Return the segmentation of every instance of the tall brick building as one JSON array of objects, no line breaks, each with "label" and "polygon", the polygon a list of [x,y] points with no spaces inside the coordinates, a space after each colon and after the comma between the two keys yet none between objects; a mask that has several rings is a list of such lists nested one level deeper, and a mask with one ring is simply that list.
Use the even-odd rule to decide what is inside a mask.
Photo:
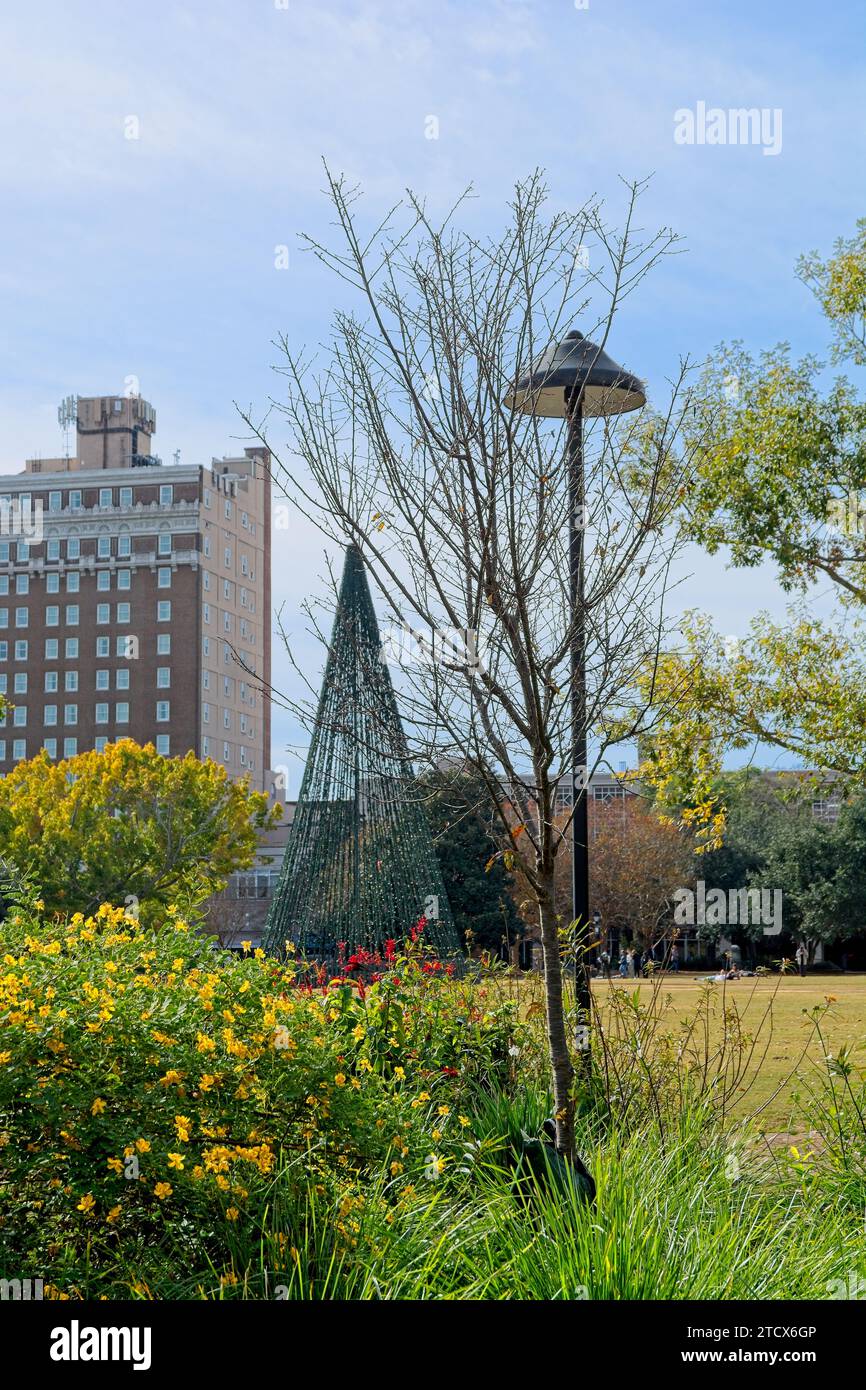
[{"label": "tall brick building", "polygon": [[24,472],[0,477],[0,690],[10,706],[0,728],[0,775],[45,747],[52,757],[64,758],[127,736],[172,757],[190,751],[223,764],[233,777],[249,774],[252,787],[265,791],[270,757],[270,708],[265,694],[271,677],[270,496],[267,450],[248,447],[242,457],[214,459],[210,465],[165,465],[149,451],[156,414],[140,397],[71,398],[77,445],[75,457],[27,460]]}]

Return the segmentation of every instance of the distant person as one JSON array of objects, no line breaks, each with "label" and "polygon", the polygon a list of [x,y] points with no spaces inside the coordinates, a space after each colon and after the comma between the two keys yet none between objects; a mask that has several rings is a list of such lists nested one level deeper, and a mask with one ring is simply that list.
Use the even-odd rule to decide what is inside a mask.
[{"label": "distant person", "polygon": [[632,948],[627,953],[627,965],[629,978],[636,978],[636,953]]},{"label": "distant person", "polygon": [[599,957],[601,972],[606,979],[610,980],[611,974],[611,960],[610,955],[607,950],[603,950]]},{"label": "distant person", "polygon": [[626,952],[621,952],[619,962],[619,973],[621,978],[626,978],[628,973],[628,961]]},{"label": "distant person", "polygon": [[679,948],[677,944],[675,944],[671,947],[670,956],[670,969],[672,973],[678,973],[679,969]]},{"label": "distant person", "polygon": [[800,976],[805,978],[808,959],[808,950],[804,943],[801,941],[798,946],[795,954]]}]

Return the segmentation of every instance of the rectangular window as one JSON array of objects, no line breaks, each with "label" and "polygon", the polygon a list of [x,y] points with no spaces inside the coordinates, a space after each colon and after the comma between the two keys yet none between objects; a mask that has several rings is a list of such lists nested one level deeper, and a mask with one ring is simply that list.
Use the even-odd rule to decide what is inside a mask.
[{"label": "rectangular window", "polygon": [[112,488],[99,488],[99,507],[112,507]]},{"label": "rectangular window", "polygon": [[130,507],[133,503],[133,488],[126,486],[119,488],[119,505],[122,507]]},{"label": "rectangular window", "polygon": [[79,654],[79,638],[65,638],[65,659],[77,659]]},{"label": "rectangular window", "polygon": [[103,753],[108,744],[108,740],[106,736],[97,736],[94,741],[94,745],[96,753]]},{"label": "rectangular window", "polygon": [[8,608],[0,608],[0,628],[8,628]]},{"label": "rectangular window", "polygon": [[173,485],[160,485],[159,492],[159,501],[160,505],[171,505],[173,502]]},{"label": "rectangular window", "polygon": [[62,508],[62,492],[57,490],[50,490],[48,496],[48,508],[49,512],[59,512]]},{"label": "rectangular window", "polygon": [[230,567],[232,558],[232,552],[230,547],[226,547],[224,551],[224,563],[225,567]]},{"label": "rectangular window", "polygon": [[14,691],[15,695],[27,693],[28,683],[28,676],[26,672],[16,672],[14,676]]},{"label": "rectangular window", "polygon": [[30,557],[30,548],[29,543],[22,541],[18,541],[16,548],[16,557],[19,562],[28,561]]},{"label": "rectangular window", "polygon": [[170,555],[172,550],[172,535],[168,532],[160,532],[158,539],[158,554],[161,556]]},{"label": "rectangular window", "polygon": [[107,658],[110,654],[110,640],[108,636],[98,636],[96,639],[96,658]]},{"label": "rectangular window", "polygon": [[46,606],[45,615],[45,626],[59,626],[59,606],[55,605]]},{"label": "rectangular window", "polygon": [[78,708],[77,704],[66,704],[64,707],[64,725],[76,725],[78,717]]},{"label": "rectangular window", "polygon": [[115,654],[118,658],[131,659],[130,644],[135,642],[137,639],[123,635],[117,635],[115,645]]},{"label": "rectangular window", "polygon": [[210,622],[210,607],[209,603],[205,602],[203,606],[203,620],[206,624]]},{"label": "rectangular window", "polygon": [[44,706],[43,721],[44,725],[49,726],[53,726],[57,724],[57,712],[58,708],[56,704],[49,704]]},{"label": "rectangular window", "polygon": [[170,718],[170,702],[166,701],[158,701],[156,705],[156,718],[157,722],[168,722]]},{"label": "rectangular window", "polygon": [[5,661],[8,659],[8,641],[0,641],[0,660]]},{"label": "rectangular window", "polygon": [[208,658],[210,649],[210,640],[208,636],[203,637],[203,656]]},{"label": "rectangular window", "polygon": [[168,567],[159,567],[157,571],[158,583],[158,588],[166,588],[171,587],[171,569]]},{"label": "rectangular window", "polygon": [[71,758],[77,756],[77,738],[73,737],[66,737],[63,742],[64,758]]},{"label": "rectangular window", "polygon": [[9,577],[6,575],[0,575],[0,595],[5,596],[9,594]]},{"label": "rectangular window", "polygon": [[157,736],[156,741],[156,750],[158,755],[166,757],[170,754],[170,736],[162,734]]},{"label": "rectangular window", "polygon": [[171,683],[171,671],[170,667],[157,667],[157,688],[169,688]]},{"label": "rectangular window", "polygon": [[56,572],[50,572],[46,574],[46,592],[50,594],[55,594],[59,593],[60,585],[60,575]]},{"label": "rectangular window", "polygon": [[227,763],[231,761],[231,751],[230,746],[228,742],[224,742],[223,761]]},{"label": "rectangular window", "polygon": [[29,593],[29,576],[24,574],[20,574],[16,576],[16,594],[25,595]]},{"label": "rectangular window", "polygon": [[210,509],[211,505],[211,494],[210,490],[205,488],[204,490],[204,504],[206,508]]},{"label": "rectangular window", "polygon": [[208,690],[210,689],[210,673],[207,669],[203,671],[202,679],[203,689]]},{"label": "rectangular window", "polygon": [[99,603],[96,607],[96,624],[106,624],[110,622],[110,605],[107,603]]},{"label": "rectangular window", "polygon": [[17,661],[26,661],[28,658],[28,644],[27,640],[19,640],[15,640],[14,649],[14,659]]},{"label": "rectangular window", "polygon": [[20,761],[26,759],[26,741],[22,739],[15,739],[12,744],[12,755],[14,761]]},{"label": "rectangular window", "polygon": [[117,723],[124,724],[129,723],[129,704],[126,702],[118,702],[115,707],[115,719]]},{"label": "rectangular window", "polygon": [[80,509],[82,505],[82,495],[81,491],[76,489],[69,492],[69,505],[71,508]]},{"label": "rectangular window", "polygon": [[46,559],[49,561],[58,561],[60,557],[60,543],[59,539],[48,539],[46,546]]},{"label": "rectangular window", "polygon": [[128,569],[119,569],[117,572],[117,588],[120,590],[129,590],[131,586],[131,571]]},{"label": "rectangular window", "polygon": [[157,621],[162,622],[171,620],[171,601],[163,600],[157,602]]},{"label": "rectangular window", "polygon": [[168,633],[161,633],[157,635],[157,655],[169,655],[171,651],[171,635]]},{"label": "rectangular window", "polygon": [[209,740],[206,736],[202,738],[202,757],[206,759],[209,755]]},{"label": "rectangular window", "polygon": [[8,687],[8,677],[5,673],[0,675],[0,695],[6,696]]},{"label": "rectangular window", "polygon": [[64,687],[67,692],[78,692],[78,672],[75,670],[67,670],[65,673]]},{"label": "rectangular window", "polygon": [[109,708],[108,703],[97,703],[95,706],[95,724],[107,724],[109,720]]},{"label": "rectangular window", "polygon": [[15,624],[16,628],[26,628],[29,624],[29,609],[25,607],[18,607],[15,611]]},{"label": "rectangular window", "polygon": [[96,690],[101,691],[108,690],[110,682],[110,672],[106,669],[98,669],[95,674],[96,682]]},{"label": "rectangular window", "polygon": [[209,704],[205,701],[202,708],[202,714],[203,722],[206,723],[210,722],[210,709]]},{"label": "rectangular window", "polygon": [[16,705],[13,711],[13,725],[16,727],[26,727],[27,721],[27,706]]},{"label": "rectangular window", "polygon": [[44,688],[47,693],[55,693],[58,689],[58,671],[50,671],[45,673],[45,684]]},{"label": "rectangular window", "polygon": [[119,558],[129,558],[131,554],[131,540],[130,535],[122,534],[118,537],[117,554]]},{"label": "rectangular window", "polygon": [[72,560],[76,560],[80,559],[80,539],[77,537],[71,537],[67,539],[66,548],[67,559]]},{"label": "rectangular window", "polygon": [[75,626],[79,624],[79,606],[77,605],[66,605],[65,614],[65,622],[67,626]]},{"label": "rectangular window", "polygon": [[97,572],[97,591],[106,591],[110,590],[111,584],[111,573],[107,570]]},{"label": "rectangular window", "polygon": [[52,759],[56,759],[57,755],[57,740],[54,738],[48,738],[43,740],[43,747],[48,756]]},{"label": "rectangular window", "polygon": [[59,652],[59,644],[57,638],[45,639],[45,660],[57,660]]},{"label": "rectangular window", "polygon": [[128,690],[130,686],[130,674],[128,669],[117,669],[116,674],[115,685],[117,690]]},{"label": "rectangular window", "polygon": [[103,559],[111,557],[111,536],[99,536],[97,546],[97,557]]},{"label": "rectangular window", "polygon": [[76,571],[67,573],[66,578],[66,586],[67,592],[76,593],[80,592],[80,576],[79,572]]},{"label": "rectangular window", "polygon": [[118,624],[130,623],[131,611],[131,605],[127,602],[117,603],[117,613],[116,620]]}]

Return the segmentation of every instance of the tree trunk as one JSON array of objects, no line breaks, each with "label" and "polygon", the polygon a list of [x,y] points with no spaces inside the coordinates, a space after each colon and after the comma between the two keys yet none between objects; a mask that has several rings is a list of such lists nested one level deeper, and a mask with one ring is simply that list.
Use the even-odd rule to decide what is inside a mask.
[{"label": "tree trunk", "polygon": [[556,1148],[561,1154],[572,1156],[574,1148],[574,1098],[572,1092],[574,1070],[568,1046],[563,990],[563,980],[558,927],[554,904],[554,880],[552,871],[542,877],[537,897],[544,961],[544,978],[547,1038],[552,1073],[556,1130]]}]

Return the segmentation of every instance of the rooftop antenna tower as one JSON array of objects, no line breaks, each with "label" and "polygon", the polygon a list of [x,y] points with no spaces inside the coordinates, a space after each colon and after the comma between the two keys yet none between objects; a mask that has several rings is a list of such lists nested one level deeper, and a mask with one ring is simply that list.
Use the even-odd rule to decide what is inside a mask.
[{"label": "rooftop antenna tower", "polygon": [[63,432],[63,442],[64,452],[63,457],[68,460],[70,456],[70,447],[72,427],[77,426],[78,412],[78,395],[68,395],[61,403],[58,408],[58,421]]}]

